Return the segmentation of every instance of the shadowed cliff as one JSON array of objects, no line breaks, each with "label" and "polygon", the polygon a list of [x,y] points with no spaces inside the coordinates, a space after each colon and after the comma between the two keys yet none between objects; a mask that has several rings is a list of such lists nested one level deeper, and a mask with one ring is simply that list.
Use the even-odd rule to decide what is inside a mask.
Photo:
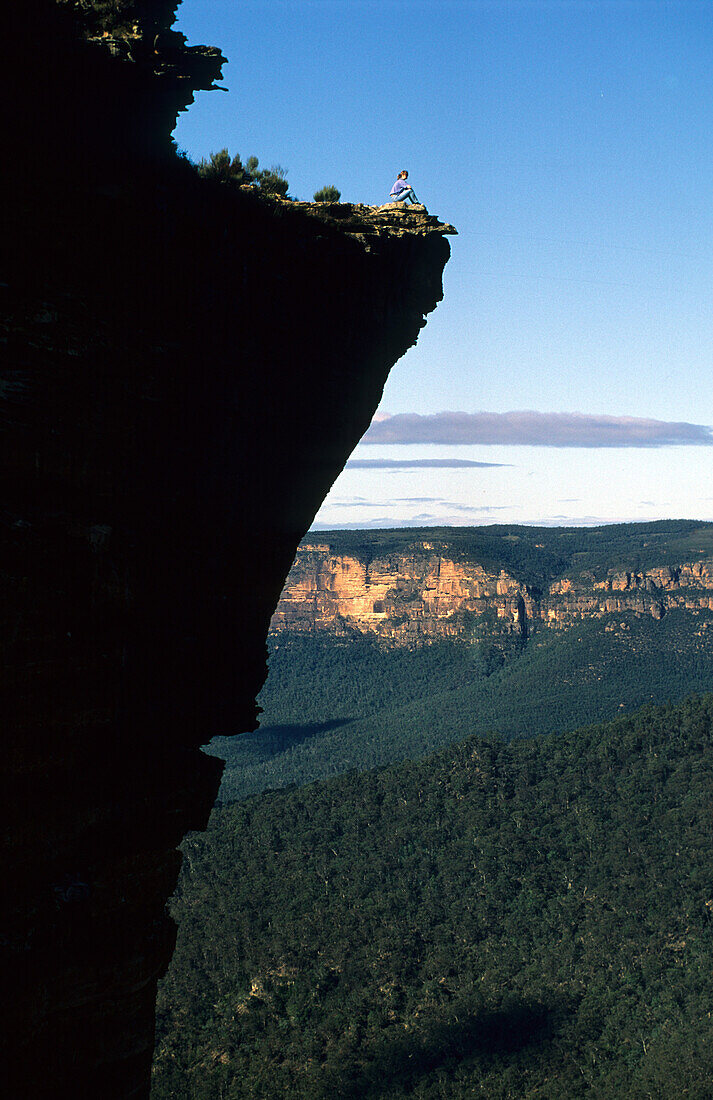
[{"label": "shadowed cliff", "polygon": [[[174,3],[55,3],[35,1],[14,14],[6,66],[15,103],[3,135],[13,169],[3,180],[2,363],[1,374],[3,661],[6,718],[2,800],[6,890],[0,920],[3,967],[3,1063],[12,1096],[64,1095],[82,1089],[101,1097],[146,1095],[152,1047],[155,986],[171,955],[175,931],[164,910],[180,864],[176,847],[187,830],[203,827],[217,790],[222,765],[197,748],[217,733],[229,734],[255,725],[255,696],[265,677],[264,636],[297,545],[375,409],[390,367],[415,342],[426,315],[439,302],[450,229],[424,214],[275,202],[198,180],[190,166],[173,155],[168,138],[177,112],[220,74],[220,52],[203,47],[192,54],[170,30]],[[43,78],[28,91],[30,70]]]}]

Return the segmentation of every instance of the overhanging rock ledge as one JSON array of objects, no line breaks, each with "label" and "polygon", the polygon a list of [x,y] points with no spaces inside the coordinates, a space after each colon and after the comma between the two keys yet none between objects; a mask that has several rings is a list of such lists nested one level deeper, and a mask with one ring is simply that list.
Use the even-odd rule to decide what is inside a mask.
[{"label": "overhanging rock ledge", "polygon": [[[264,679],[267,627],[299,540],[374,413],[390,368],[416,340],[425,318],[441,298],[450,228],[424,212],[346,205],[276,202],[200,180],[167,146],[175,112],[219,73],[220,53],[202,47],[192,82],[175,41],[170,59],[134,28],[151,17],[152,43],[173,18],[172,3],[30,3],[18,7],[6,72],[15,74],[16,108],[4,146],[15,169],[3,182],[2,342],[0,348],[4,725],[3,814],[4,898],[1,911],[3,1069],[9,1096],[147,1096],[156,981],[170,959],[175,931],[164,910],[180,865],[176,847],[187,830],[203,827],[218,788],[221,765],[199,749],[211,737],[254,727],[256,695]],[[29,70],[43,73],[38,101],[20,95]],[[102,29],[106,12],[124,13],[130,32],[118,24]]]}]

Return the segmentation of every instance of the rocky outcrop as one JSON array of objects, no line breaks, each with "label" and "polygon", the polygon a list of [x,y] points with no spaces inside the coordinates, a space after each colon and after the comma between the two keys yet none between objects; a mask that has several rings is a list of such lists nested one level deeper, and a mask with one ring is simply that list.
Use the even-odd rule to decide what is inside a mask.
[{"label": "rocky outcrop", "polygon": [[411,553],[373,559],[368,566],[356,558],[344,555],[332,556],[328,546],[306,542],[300,547],[271,623],[271,632],[291,631],[298,632],[327,631],[336,635],[359,633],[371,634],[398,644],[409,644],[441,637],[454,637],[466,634],[472,629],[474,619],[490,611],[494,612],[504,630],[518,630],[525,614],[531,621],[537,607],[527,588],[505,572],[488,573],[480,565],[454,561],[440,555],[426,544],[416,545]]},{"label": "rocky outcrop", "polygon": [[271,623],[271,633],[328,633],[338,637],[356,634],[371,635],[393,645],[413,645],[441,638],[479,638],[483,632],[519,634],[523,639],[539,628],[565,628],[578,619],[628,613],[650,615],[659,620],[669,609],[713,610],[713,561],[700,561],[641,572],[611,572],[603,579],[586,572],[553,580],[545,592],[503,571],[489,572],[473,561],[457,561],[438,553],[429,543],[415,543],[408,553],[373,558],[368,565],[356,557],[332,553],[328,544],[307,541],[301,545]]},{"label": "rocky outcrop", "polygon": [[276,200],[283,211],[289,214],[301,211],[319,218],[322,223],[341,230],[361,243],[365,251],[370,252],[383,239],[427,237],[433,233],[447,235],[456,234],[456,229],[451,225],[443,223],[419,204],[404,205],[392,204],[376,207],[360,204],[338,203],[313,203],[288,200]]},{"label": "rocky outcrop", "polygon": [[[13,10],[15,29],[6,57],[15,114],[8,112],[5,178],[0,360],[2,510],[0,516],[5,753],[2,782],[4,892],[1,911],[3,1082],[9,1096],[147,1096],[156,982],[171,956],[174,929],[164,910],[180,865],[176,847],[187,830],[203,827],[218,788],[221,764],[199,750],[212,735],[251,728],[265,671],[265,635],[298,542],[375,410],[390,366],[411,346],[439,298],[449,230],[428,215],[279,202],[197,179],[191,168],[172,154],[168,136],[177,108],[217,75],[215,50],[198,78],[180,54],[171,72],[158,34],[169,27],[175,4],[156,0],[60,4],[34,0]],[[29,72],[42,73],[35,99],[21,92]]]}]

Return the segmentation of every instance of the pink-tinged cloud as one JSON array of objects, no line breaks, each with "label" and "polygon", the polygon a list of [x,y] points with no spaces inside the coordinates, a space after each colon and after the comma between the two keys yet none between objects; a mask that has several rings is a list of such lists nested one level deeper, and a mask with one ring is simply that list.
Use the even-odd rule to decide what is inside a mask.
[{"label": "pink-tinged cloud", "polygon": [[438,444],[519,445],[591,448],[713,445],[713,432],[709,426],[680,422],[671,422],[635,417],[599,416],[576,413],[543,413],[531,411],[513,411],[504,413],[487,413],[445,412],[429,415],[410,413],[384,417],[372,423],[362,440],[362,444]]}]

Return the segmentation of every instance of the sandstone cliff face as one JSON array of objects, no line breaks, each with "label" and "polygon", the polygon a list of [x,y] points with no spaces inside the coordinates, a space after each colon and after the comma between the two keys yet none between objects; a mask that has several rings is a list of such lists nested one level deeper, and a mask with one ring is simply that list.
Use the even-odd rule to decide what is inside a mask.
[{"label": "sandstone cliff face", "polygon": [[544,593],[503,571],[489,572],[476,563],[452,560],[436,552],[428,543],[415,544],[412,552],[373,559],[367,566],[355,557],[332,554],[328,544],[307,542],[300,547],[271,623],[271,633],[330,633],[336,636],[367,634],[396,645],[417,644],[444,637],[471,638],[486,626],[484,616],[489,615],[487,629],[492,633],[517,633],[524,638],[537,628],[565,628],[577,619],[629,613],[651,615],[659,620],[670,608],[713,609],[713,561],[700,561],[641,572],[613,572],[598,581],[591,573],[556,579]]},{"label": "sandstone cliff face", "polygon": [[[17,28],[5,58],[17,93],[3,149],[17,171],[3,179],[4,251],[0,285],[0,441],[4,739],[2,791],[4,891],[1,914],[3,1081],[10,1096],[147,1096],[156,982],[171,956],[174,930],[164,911],[180,865],[176,847],[187,830],[203,827],[217,791],[222,765],[198,749],[214,735],[251,728],[266,670],[264,636],[299,540],[374,412],[390,367],[414,341],[438,300],[449,248],[437,219],[349,207],[271,203],[197,180],[190,168],[170,155],[168,134],[179,105],[218,74],[215,50],[198,78],[166,71],[155,35],[170,28],[174,3],[33,0],[12,13]],[[37,101],[21,93],[29,71],[42,73]]]}]

